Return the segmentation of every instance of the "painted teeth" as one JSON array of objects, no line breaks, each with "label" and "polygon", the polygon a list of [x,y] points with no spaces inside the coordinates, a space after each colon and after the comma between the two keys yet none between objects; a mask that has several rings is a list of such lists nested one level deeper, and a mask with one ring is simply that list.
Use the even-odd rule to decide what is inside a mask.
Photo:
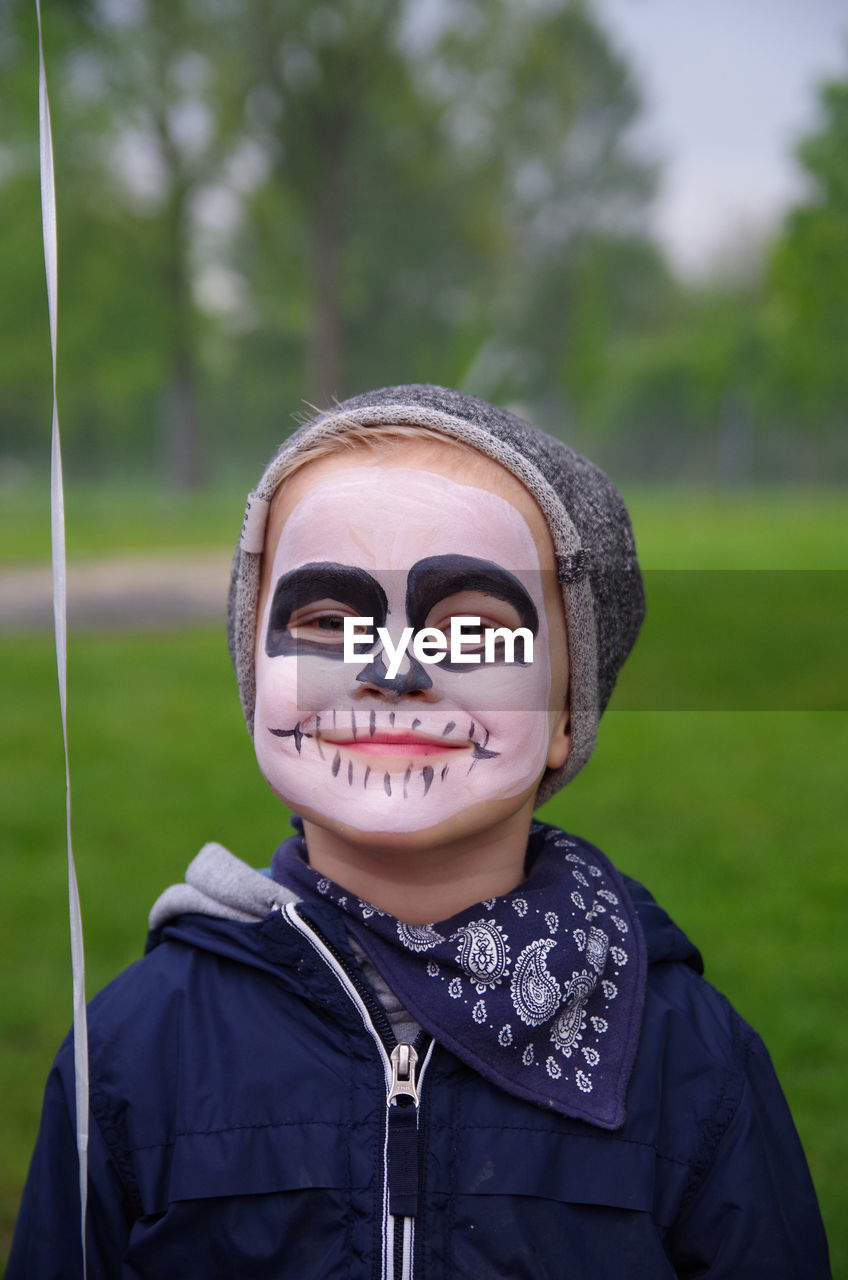
[{"label": "painted teeth", "polygon": [[270,728],[269,731],[273,736],[283,738],[292,737],[299,754],[301,751],[301,746],[304,735],[300,727],[300,722],[292,729],[286,730],[282,729]]},{"label": "painted teeth", "polygon": [[[304,732],[300,721],[291,729],[269,728],[269,732],[275,737],[292,739],[298,753],[301,754],[304,737],[315,743],[319,756],[323,760],[327,759],[322,747],[321,726],[321,716],[316,715],[314,732]],[[500,752],[488,749],[489,731],[485,729],[482,741],[475,739],[477,728],[475,721],[470,721],[467,740],[472,749],[470,766],[466,773],[472,772],[478,760],[498,758]],[[420,770],[424,796],[428,794],[435,778],[434,768],[428,764]],[[409,787],[413,777],[413,765],[409,764],[402,778],[403,797],[409,799]],[[336,749],[331,762],[331,771],[333,778],[339,776],[342,766],[341,750]],[[392,775],[387,771],[383,771],[383,790],[387,796],[392,797]],[[349,718],[354,742],[359,740],[361,729],[357,725],[355,714],[353,709]],[[373,738],[377,731],[377,713],[372,710],[368,716],[369,735]],[[346,770],[348,785],[352,787],[356,776],[353,762],[348,760]],[[442,738],[448,737],[456,728],[456,721],[450,720],[445,725],[441,734]],[[362,781],[363,789],[367,789],[372,769],[366,765]],[[411,732],[417,731],[422,725],[421,719],[417,717],[411,721]],[[450,770],[446,763],[439,772],[440,781],[445,781]],[[397,714],[393,711],[388,713],[388,724],[394,728]],[[334,728],[337,720],[337,712],[333,710],[332,717]]]}]

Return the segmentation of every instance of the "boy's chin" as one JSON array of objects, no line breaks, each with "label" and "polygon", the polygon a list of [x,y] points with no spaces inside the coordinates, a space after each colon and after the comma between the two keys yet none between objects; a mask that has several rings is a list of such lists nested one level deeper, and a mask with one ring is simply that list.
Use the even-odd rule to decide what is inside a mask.
[{"label": "boy's chin", "polygon": [[306,805],[285,803],[303,819],[308,844],[311,828],[314,836],[349,846],[352,851],[406,851],[411,853],[444,850],[453,845],[483,840],[510,821],[529,826],[537,788],[535,784],[525,792],[509,798],[497,797],[478,801],[467,807],[458,807],[455,812],[442,813],[436,821],[428,824],[417,817],[400,812],[389,822],[386,814],[349,813],[343,818]]}]

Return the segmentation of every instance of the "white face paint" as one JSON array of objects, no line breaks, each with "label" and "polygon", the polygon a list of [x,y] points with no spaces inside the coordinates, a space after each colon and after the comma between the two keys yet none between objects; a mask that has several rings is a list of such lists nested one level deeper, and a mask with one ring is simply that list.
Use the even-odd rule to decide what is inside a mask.
[{"label": "white face paint", "polygon": [[[316,478],[286,520],[274,554],[271,584],[259,628],[256,661],[257,693],[254,738],[259,765],[268,782],[293,810],[339,820],[363,832],[421,832],[481,802],[524,794],[545,768],[549,740],[550,650],[539,557],[529,525],[513,504],[488,490],[459,484],[438,473],[417,469],[359,466]],[[371,616],[398,643],[405,627],[433,626],[447,631],[455,614],[480,616],[484,625],[535,629],[532,663],[418,664],[408,652],[394,681],[387,678],[388,661],[378,643],[353,665],[342,660],[343,617]]]}]

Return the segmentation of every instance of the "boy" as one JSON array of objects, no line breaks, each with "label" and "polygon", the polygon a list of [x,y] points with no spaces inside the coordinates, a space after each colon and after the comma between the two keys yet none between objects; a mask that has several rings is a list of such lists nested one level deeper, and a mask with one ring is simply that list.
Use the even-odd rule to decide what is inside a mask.
[{"label": "boy", "polygon": [[[228,630],[242,701],[263,776],[298,817],[265,876],[210,845],[153,907],[148,955],[92,1002],[89,1276],[174,1277],[427,1277],[749,1278],[827,1277],[827,1247],[803,1154],[763,1045],[702,978],[699,954],[642,887],[622,877],[596,847],[531,819],[534,808],[577,773],[591,754],[598,719],[640,626],[644,603],[630,524],[618,494],[603,474],[565,446],[489,405],[436,387],[396,387],[357,398],[313,420],[284,444],[251,496],[233,571]],[[8,1275],[80,1275],[71,1056],[66,1045],[52,1075]]]}]

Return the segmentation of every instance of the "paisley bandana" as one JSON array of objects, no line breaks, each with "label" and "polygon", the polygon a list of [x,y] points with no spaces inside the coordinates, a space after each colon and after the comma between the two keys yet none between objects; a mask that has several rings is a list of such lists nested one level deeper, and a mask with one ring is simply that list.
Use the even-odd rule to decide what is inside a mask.
[{"label": "paisley bandana", "polygon": [[485,901],[439,923],[408,925],[353,895],[309,867],[302,833],[284,842],[273,856],[272,877],[310,901],[333,902],[345,914],[345,924],[401,1001],[427,1032],[484,1077],[512,1094],[611,1130],[624,1123],[626,1092],[640,1031],[646,972],[645,946],[637,916],[619,873],[597,848],[554,827],[534,822],[529,833],[526,880],[511,893]]}]

